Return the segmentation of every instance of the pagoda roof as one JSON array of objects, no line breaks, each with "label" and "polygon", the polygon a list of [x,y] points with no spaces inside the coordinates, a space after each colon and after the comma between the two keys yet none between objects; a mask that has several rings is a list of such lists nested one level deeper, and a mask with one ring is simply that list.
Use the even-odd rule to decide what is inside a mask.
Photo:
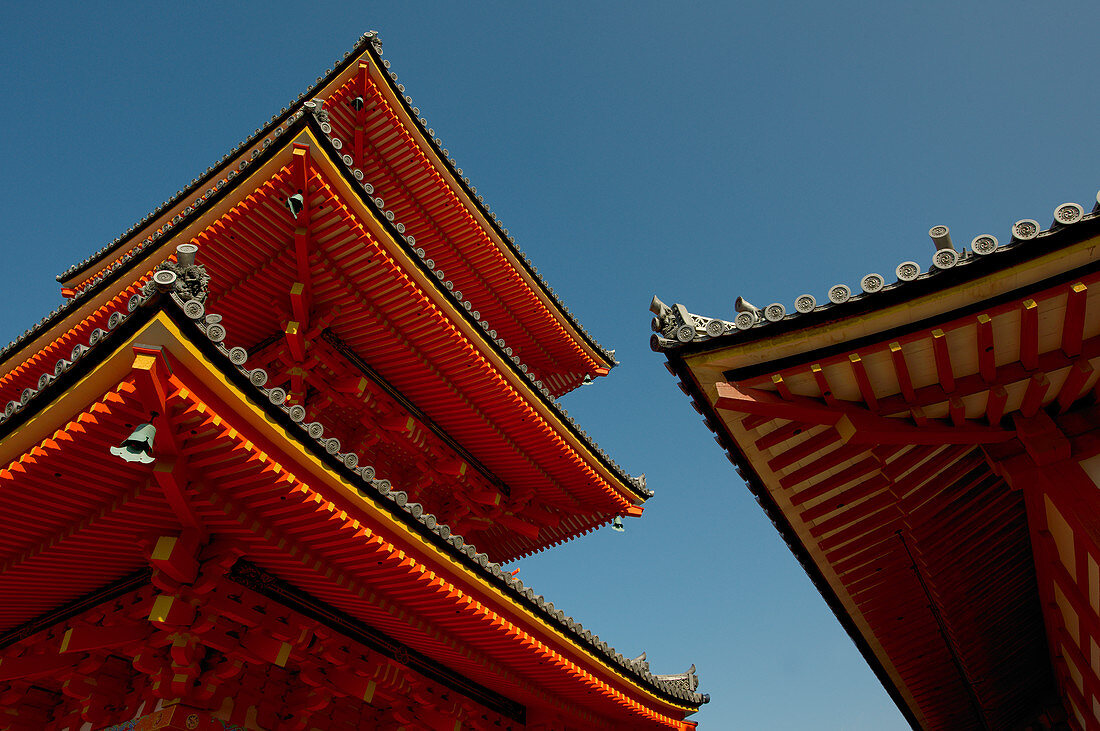
[{"label": "pagoda roof", "polygon": [[[414,161],[429,170],[438,169],[446,172],[446,183],[461,191],[465,204],[475,211],[477,224],[492,234],[478,240],[479,247],[500,247],[509,265],[515,268],[525,284],[537,292],[537,300],[509,300],[503,310],[532,311],[547,306],[565,327],[560,334],[541,324],[536,331],[547,340],[564,335],[579,342],[592,360],[590,372],[548,387],[558,395],[580,384],[582,375],[601,375],[616,364],[613,351],[602,347],[549,286],[463,172],[444,144],[413,102],[387,60],[382,59],[382,44],[376,32],[370,31],[361,37],[354,48],[287,107],[242,142],[175,195],[94,254],[56,276],[67,291],[75,293],[96,282],[124,263],[126,256],[148,246],[152,224],[163,224],[172,213],[172,223],[215,194],[236,161],[254,159],[309,108],[325,103],[331,109],[336,98],[342,102],[357,90],[357,62],[367,58],[371,67],[384,72],[367,76],[384,81],[387,102],[391,100],[400,107],[403,119],[392,119],[394,125],[410,124],[432,156]],[[403,202],[427,216],[407,189],[401,191]],[[517,297],[515,284],[509,281],[488,286],[506,290],[506,296]],[[488,307],[486,292],[477,291],[475,306]],[[428,255],[455,262],[455,256],[430,251]],[[394,171],[364,170],[368,174],[388,175]],[[397,223],[403,233],[412,220]],[[341,124],[342,130],[351,136],[352,130]],[[434,221],[429,220],[429,228],[438,228]],[[412,217],[408,210],[399,211]],[[332,123],[340,124],[335,116]]]},{"label": "pagoda roof", "polygon": [[829,289],[831,301],[818,307],[807,294],[798,298],[792,315],[777,304],[727,320],[701,316],[654,298],[653,349],[666,355],[666,364],[783,538],[913,728],[999,728],[1038,715],[1055,692],[1044,619],[1049,601],[1040,599],[1036,572],[1048,570],[1032,550],[1028,526],[1035,519],[1001,465],[1018,455],[1029,419],[1052,419],[1074,442],[1074,459],[1085,459],[1097,452],[1088,405],[1099,382],[1093,361],[1100,357],[1100,321],[1095,316],[1100,275],[1095,249],[1100,232],[1100,201],[1090,214],[1073,202],[1058,207],[1047,230],[1030,218],[1016,223],[1005,246],[988,233],[975,237],[968,252],[953,249],[946,226],[929,232],[937,245],[931,271],[921,274],[916,262],[902,262],[891,285],[879,274],[868,275],[858,296],[841,284]]},{"label": "pagoda roof", "polygon": [[[0,414],[0,451],[7,467],[0,470],[0,480],[17,481],[29,472],[53,470],[51,457],[98,424],[139,417],[142,401],[132,402],[134,387],[123,388],[133,350],[152,354],[164,349],[160,361],[167,370],[213,369],[222,379],[208,394],[173,380],[174,398],[191,402],[186,412],[202,414],[235,444],[234,454],[251,454],[247,462],[295,485],[296,479],[274,461],[273,442],[256,442],[243,431],[259,423],[269,434],[281,434],[300,446],[325,475],[317,485],[342,485],[353,491],[299,487],[306,513],[321,522],[334,547],[346,554],[358,540],[368,545],[350,508],[333,513],[334,507],[349,503],[345,495],[357,493],[371,511],[382,511],[458,567],[478,585],[501,594],[517,612],[537,619],[568,647],[576,647],[606,670],[673,706],[691,713],[710,698],[698,692],[694,666],[686,673],[658,676],[650,672],[644,656],[629,660],[451,530],[370,467],[361,465],[357,454],[341,451],[316,423],[304,424],[304,408],[286,405],[286,392],[265,386],[266,374],[248,367],[248,353],[241,347],[229,347],[220,316],[188,308],[175,296],[147,286],[109,316],[108,324],[68,358],[59,358],[41,387]],[[73,527],[74,515],[92,507],[80,501],[97,500],[117,482],[113,477],[72,504],[43,517],[30,532],[12,529],[0,535],[0,579],[6,586],[0,593],[21,599],[0,602],[0,632],[9,631],[51,607],[99,587],[110,575],[120,579],[135,568],[128,563],[113,564],[107,559],[121,549],[113,537],[110,550],[101,546],[91,552],[67,541],[89,531],[104,540],[116,531],[115,522],[105,520],[112,510],[126,505],[151,522],[163,519],[164,506],[154,508],[136,487],[88,518]],[[230,513],[233,504],[246,505],[250,497],[234,495],[232,488],[198,486],[203,498]],[[213,413],[222,391],[242,395],[255,417],[236,419],[226,412]],[[315,575],[307,577],[299,560],[277,564],[283,579],[318,590]],[[85,468],[93,462],[115,459],[76,445],[73,457]],[[637,712],[659,724],[690,728],[690,722],[679,722],[644,709]],[[598,691],[626,708],[643,708],[620,692]],[[67,571],[66,579],[45,588],[43,572]],[[40,560],[42,554],[53,557],[29,575],[15,567]],[[140,465],[125,465],[126,481],[140,484]],[[2,512],[10,517],[21,513],[13,503]],[[88,407],[87,393],[105,393]],[[4,503],[23,499],[8,489]],[[26,545],[39,539],[47,542],[31,552]],[[335,517],[347,524],[336,530],[329,525]],[[34,587],[30,595],[19,589],[29,580]],[[64,533],[65,540],[48,538],[54,530]],[[112,407],[126,413],[126,417],[111,417]],[[84,410],[79,417],[72,416],[71,409]]]},{"label": "pagoda roof", "polygon": [[[993,234],[981,234],[973,238],[969,250],[936,249],[927,272],[915,261],[905,261],[897,265],[893,284],[877,272],[862,276],[860,293],[845,284],[833,285],[820,305],[811,293],[798,296],[791,311],[778,301],[762,308],[758,316],[746,311],[731,320],[693,314],[680,304],[670,308],[655,297],[650,309],[655,313],[651,346],[655,352],[676,352],[683,356],[783,337],[791,333],[808,331],[837,321],[858,319],[869,324],[867,315],[988,277],[1095,236],[1100,230],[1100,191],[1089,214],[1078,203],[1066,203],[1056,207],[1052,224],[1044,230],[1035,219],[1022,219],[1013,224],[1008,241],[1002,246]],[[782,368],[782,358],[806,349],[815,339],[791,338],[781,354],[766,357],[768,363]],[[954,309],[965,311],[952,300],[937,300],[942,303],[922,314],[922,320],[946,316]],[[1013,297],[1011,290],[972,303],[972,310],[986,308]],[[1038,277],[1047,269],[1060,273],[1067,268],[1061,261],[1027,276]],[[941,231],[951,245],[947,226],[935,226],[929,233]],[[838,350],[858,345],[857,341],[845,341]],[[919,330],[923,322],[909,322],[906,327]]]},{"label": "pagoda roof", "polygon": [[[487,322],[415,240],[382,199],[371,195],[371,185],[362,181],[361,171],[350,165],[320,103],[313,100],[280,121],[265,139],[206,181],[207,191],[168,219],[160,219],[149,224],[151,232],[73,292],[73,297],[0,354],[0,403],[21,401],[38,388],[50,370],[50,355],[67,354],[71,348],[84,342],[96,329],[103,329],[112,307],[125,302],[142,285],[141,273],[171,253],[171,242],[196,235],[193,225],[225,210],[243,182],[263,171],[274,171],[288,154],[292,141],[302,140],[323,153],[312,156],[317,163],[325,160],[326,178],[338,177],[343,195],[360,199],[363,210],[407,256],[408,264],[425,273],[424,281],[445,300],[454,303],[457,316],[469,323],[469,335],[495,354],[524,384],[530,395],[550,409],[560,429],[578,439],[608,474],[617,493],[615,514],[632,514],[652,492],[645,487],[644,476],[632,478],[599,447],[569,416],[555,398],[550,385],[535,376],[534,371]],[[515,557],[573,537],[609,520],[611,513],[553,526],[542,539],[514,536],[502,555]],[[271,223],[269,211],[264,226],[289,226],[286,235],[291,236],[293,222],[280,204],[284,219]],[[228,270],[240,269],[240,263],[228,249],[218,262]],[[254,305],[238,299],[235,304],[263,319],[264,315]],[[276,173],[278,185],[290,185],[285,173]],[[275,193],[270,181],[264,185],[265,195]],[[328,191],[333,179],[317,183]],[[245,202],[242,208],[256,208],[255,201]],[[228,317],[240,316],[230,307]]]}]

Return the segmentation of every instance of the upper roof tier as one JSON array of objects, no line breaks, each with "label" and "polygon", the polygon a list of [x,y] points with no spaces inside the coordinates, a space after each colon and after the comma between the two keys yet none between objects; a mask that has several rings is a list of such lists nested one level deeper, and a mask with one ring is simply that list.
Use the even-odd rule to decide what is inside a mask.
[{"label": "upper roof tier", "polygon": [[[277,382],[326,429],[407,484],[415,498],[491,551],[496,560],[509,560],[581,535],[618,516],[639,514],[649,493],[642,477],[632,478],[575,424],[555,398],[586,378],[606,373],[612,362],[567,322],[482,213],[427,148],[413,147],[398,158],[370,151],[384,146],[378,128],[407,140],[417,130],[411,119],[337,131],[342,118],[384,108],[395,116],[402,110],[371,44],[318,85],[319,95],[287,114],[119,241],[113,252],[66,279],[71,299],[0,354],[0,404],[21,404],[47,382],[57,361],[108,328],[112,311],[127,303],[180,244],[194,247],[210,275],[207,306],[215,306],[265,367],[286,380]],[[450,217],[425,215],[426,194],[434,185],[462,210]],[[384,188],[369,182],[363,169],[374,170]],[[363,105],[347,97],[358,87]]]},{"label": "upper roof tier", "polygon": [[605,350],[582,327],[538,273],[450,155],[381,56],[383,44],[372,31],[361,38],[353,50],[287,108],[178,193],[101,250],[57,276],[67,294],[79,292],[107,274],[123,255],[136,251],[168,223],[178,220],[214,192],[219,180],[241,160],[253,159],[309,103],[323,103],[323,115],[332,135],[344,143],[343,154],[351,155],[358,175],[386,205],[400,231],[448,275],[448,285],[460,293],[527,365],[537,371],[548,390],[556,397],[614,367],[614,351]]}]

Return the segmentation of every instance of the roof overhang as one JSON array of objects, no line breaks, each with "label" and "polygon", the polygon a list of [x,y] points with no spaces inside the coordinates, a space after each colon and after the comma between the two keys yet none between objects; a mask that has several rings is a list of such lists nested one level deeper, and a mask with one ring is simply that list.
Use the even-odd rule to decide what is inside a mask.
[{"label": "roof overhang", "polygon": [[[225,349],[175,307],[145,303],[50,385],[0,425],[0,479],[8,482],[7,498],[17,495],[25,508],[4,513],[20,523],[37,502],[48,499],[41,477],[55,470],[94,472],[102,476],[98,490],[81,492],[71,476],[63,477],[67,506],[36,524],[37,538],[9,525],[0,592],[9,596],[2,621],[6,629],[33,618],[38,612],[97,588],[108,574],[127,575],[142,563],[135,541],[145,532],[177,529],[188,522],[177,504],[159,499],[150,467],[121,463],[104,446],[126,436],[126,426],[151,411],[150,399],[161,401],[163,411],[152,417],[161,436],[157,457],[176,466],[187,460],[193,484],[185,490],[191,513],[253,546],[259,563],[297,586],[312,587],[327,601],[369,612],[373,601],[362,587],[370,586],[400,604],[415,585],[418,609],[389,630],[414,647],[429,648],[444,640],[478,647],[464,671],[491,687],[493,671],[477,659],[537,646],[550,655],[522,685],[531,694],[545,682],[577,683],[576,703],[599,714],[624,714],[679,729],[691,726],[679,720],[706,699],[692,692],[676,694],[643,674],[562,613],[399,498],[396,489],[383,495],[303,431],[272,398],[249,383],[246,371],[231,364]],[[192,437],[201,442],[207,432],[234,455],[233,478],[204,479],[203,469],[227,470],[225,457],[204,459],[202,448],[166,454],[159,452]],[[344,558],[360,544],[359,552],[382,551],[405,558],[397,568],[385,567],[386,580],[371,575],[371,562],[349,565]],[[56,558],[93,547],[95,569]],[[452,619],[432,629],[413,617],[436,612]],[[376,609],[364,621],[381,622],[388,612]],[[34,583],[33,602],[19,587]],[[232,531],[221,524],[227,517],[237,524]],[[119,494],[109,494],[117,481]]]}]

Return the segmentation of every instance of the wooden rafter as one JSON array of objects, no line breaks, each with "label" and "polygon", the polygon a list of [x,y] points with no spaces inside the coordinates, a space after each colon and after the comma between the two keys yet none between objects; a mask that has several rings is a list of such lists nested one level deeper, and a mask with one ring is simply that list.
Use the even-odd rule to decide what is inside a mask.
[{"label": "wooden rafter", "polygon": [[718,395],[715,405],[719,409],[745,414],[787,419],[804,423],[835,426],[846,444],[975,444],[1004,441],[1012,438],[1013,431],[967,423],[963,426],[945,427],[920,427],[911,425],[900,419],[884,417],[854,406],[830,406],[814,399],[796,396],[786,401],[769,392],[721,382],[716,384]]}]

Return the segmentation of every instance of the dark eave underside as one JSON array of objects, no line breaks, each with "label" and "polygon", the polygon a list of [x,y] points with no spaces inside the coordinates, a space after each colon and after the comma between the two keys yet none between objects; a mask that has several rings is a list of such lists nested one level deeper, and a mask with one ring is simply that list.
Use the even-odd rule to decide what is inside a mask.
[{"label": "dark eave underside", "polygon": [[[740,447],[725,429],[719,429],[715,438],[755,498],[832,612],[910,726],[916,731],[922,727],[868,642],[847,612],[842,602],[823,575],[787,518],[758,476]],[[701,408],[704,419],[716,424],[722,423],[721,417],[698,388],[680,351],[669,351],[665,353],[673,373],[687,388],[689,398]]]}]

